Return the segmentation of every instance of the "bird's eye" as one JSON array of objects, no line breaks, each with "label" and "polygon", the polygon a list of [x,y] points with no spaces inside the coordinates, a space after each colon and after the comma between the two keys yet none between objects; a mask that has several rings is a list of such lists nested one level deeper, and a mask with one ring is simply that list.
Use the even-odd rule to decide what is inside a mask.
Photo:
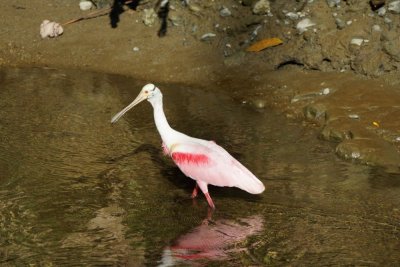
[{"label": "bird's eye", "polygon": [[148,94],[148,91],[146,89],[145,94]]}]

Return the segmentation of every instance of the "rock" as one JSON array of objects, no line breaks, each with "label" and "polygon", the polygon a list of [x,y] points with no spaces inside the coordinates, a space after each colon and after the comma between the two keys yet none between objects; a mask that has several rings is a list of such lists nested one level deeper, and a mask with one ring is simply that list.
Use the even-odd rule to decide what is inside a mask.
[{"label": "rock", "polygon": [[288,12],[284,15],[287,17],[292,20],[296,20],[299,19],[300,16],[298,16],[300,15],[294,12]]},{"label": "rock", "polygon": [[346,27],[346,23],[342,20],[338,18],[336,18],[335,21],[336,24],[338,29],[344,29]]},{"label": "rock", "polygon": [[331,93],[333,91],[329,88],[325,88],[321,90],[321,95],[327,95]]},{"label": "rock", "polygon": [[263,99],[254,99],[252,102],[253,106],[259,109],[261,109],[265,108],[266,104],[266,101]]},{"label": "rock", "polygon": [[382,17],[386,14],[386,8],[384,7],[382,7],[377,10],[377,14]]},{"label": "rock", "polygon": [[232,15],[231,11],[226,7],[223,6],[220,11],[220,15],[223,17],[227,17]]},{"label": "rock", "polygon": [[328,5],[328,6],[332,8],[332,7],[336,7],[340,5],[341,0],[328,0],[326,1]]},{"label": "rock", "polygon": [[40,34],[43,39],[47,37],[51,37],[50,38],[56,37],[62,34],[63,32],[63,28],[59,23],[48,21],[50,20],[45,20],[41,23],[40,28]]},{"label": "rock", "polygon": [[397,151],[395,147],[391,144],[381,139],[375,139],[363,138],[361,139],[345,140],[336,147],[336,153],[341,157],[345,159],[355,160],[355,161],[370,165],[377,166],[400,166],[400,155]]},{"label": "rock", "polygon": [[391,24],[392,22],[392,20],[390,18],[386,17],[385,16],[384,21],[386,24]]},{"label": "rock", "polygon": [[258,0],[253,6],[252,12],[257,15],[264,15],[269,13],[270,11],[270,2],[267,0]]},{"label": "rock", "polygon": [[361,117],[357,114],[349,114],[348,117],[352,119],[358,119]]},{"label": "rock", "polygon": [[90,1],[85,0],[81,0],[79,4],[81,10],[84,11],[90,10],[93,6],[93,3]]},{"label": "rock", "polygon": [[324,127],[321,133],[321,137],[325,140],[335,142],[340,142],[344,140],[351,139],[353,138],[353,134],[347,127],[347,125],[343,125],[339,123],[341,122],[336,122],[332,123],[330,122]]},{"label": "rock", "polygon": [[400,14],[400,0],[395,1],[391,2],[390,2],[388,6],[388,10],[392,12],[393,13]]},{"label": "rock", "polygon": [[172,25],[177,26],[182,25],[182,18],[179,16],[173,13],[171,14],[169,14],[168,19],[170,22],[171,20]]},{"label": "rock", "polygon": [[92,0],[92,1],[95,5],[97,9],[100,9],[110,7],[112,6],[112,2],[114,1],[108,0]]},{"label": "rock", "polygon": [[372,27],[372,31],[377,32],[381,32],[382,30],[380,26],[378,25],[373,25]]},{"label": "rock", "polygon": [[322,124],[324,124],[326,119],[326,110],[327,110],[325,105],[319,103],[317,104],[313,104],[307,105],[304,109],[304,115],[307,120]]},{"label": "rock", "polygon": [[195,4],[190,3],[188,6],[189,10],[195,13],[199,13],[201,11],[201,7]]},{"label": "rock", "polygon": [[212,33],[207,33],[203,35],[202,35],[200,39],[202,41],[208,41],[214,38],[215,36],[216,38],[216,34]]},{"label": "rock", "polygon": [[147,26],[153,26],[157,17],[157,15],[154,9],[152,8],[148,8],[150,9],[144,9],[143,12],[144,12],[142,17],[143,23]]},{"label": "rock", "polygon": [[390,55],[393,59],[399,62],[400,62],[400,39],[398,38],[390,40],[384,42],[383,45],[383,50],[386,54]]},{"label": "rock", "polygon": [[303,19],[297,23],[296,28],[300,34],[308,30],[308,28],[317,25],[308,18],[304,18],[306,19]]},{"label": "rock", "polygon": [[350,42],[351,45],[355,45],[360,46],[363,44],[364,40],[365,39],[359,38],[352,38]]}]

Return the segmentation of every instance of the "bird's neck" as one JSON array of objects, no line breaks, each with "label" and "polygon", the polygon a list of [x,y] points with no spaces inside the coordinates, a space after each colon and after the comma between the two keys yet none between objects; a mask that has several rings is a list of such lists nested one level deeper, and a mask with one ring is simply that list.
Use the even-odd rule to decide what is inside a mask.
[{"label": "bird's neck", "polygon": [[157,129],[162,139],[164,144],[165,144],[169,147],[173,144],[173,140],[171,138],[174,131],[170,126],[166,118],[163,108],[162,96],[161,96],[156,99],[153,99],[149,102],[152,104],[154,113],[154,118]]}]

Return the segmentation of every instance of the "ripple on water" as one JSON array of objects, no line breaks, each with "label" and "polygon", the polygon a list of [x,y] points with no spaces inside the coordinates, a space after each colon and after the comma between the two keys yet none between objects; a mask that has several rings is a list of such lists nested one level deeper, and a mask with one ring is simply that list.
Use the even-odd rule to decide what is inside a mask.
[{"label": "ripple on water", "polygon": [[214,140],[229,151],[260,178],[266,185],[265,193],[255,196],[236,189],[210,187],[210,191],[218,209],[211,215],[202,194],[195,201],[188,198],[195,183],[183,175],[161,152],[160,139],[154,125],[150,105],[145,103],[132,110],[116,125],[110,125],[110,118],[134,98],[144,83],[125,77],[76,71],[44,69],[11,69],[2,71],[0,97],[0,263],[12,265],[97,265],[166,266],[200,264],[212,264],[229,266],[274,264],[291,265],[379,265],[398,262],[400,255],[398,249],[400,192],[398,174],[375,168],[346,163],[338,159],[328,144],[318,140],[312,131],[287,120],[268,109],[256,110],[235,101],[229,95],[180,86],[159,85],[164,94],[165,111],[172,127],[196,137]]}]

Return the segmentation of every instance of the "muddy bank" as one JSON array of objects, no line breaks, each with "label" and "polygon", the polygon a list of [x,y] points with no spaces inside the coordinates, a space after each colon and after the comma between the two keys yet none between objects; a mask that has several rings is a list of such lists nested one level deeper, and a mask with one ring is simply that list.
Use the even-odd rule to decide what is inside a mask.
[{"label": "muddy bank", "polygon": [[293,70],[282,70],[252,76],[249,80],[240,84],[249,84],[246,90],[241,90],[240,86],[232,84],[232,88],[236,88],[235,97],[244,104],[249,105],[257,109],[262,109],[266,106],[272,106],[285,113],[288,118],[304,120],[310,122],[305,125],[312,127],[320,127],[320,138],[334,143],[336,147],[336,153],[342,158],[359,163],[378,166],[385,166],[394,171],[398,171],[400,164],[400,124],[397,118],[400,113],[400,92],[396,87],[387,85],[384,81],[378,80],[364,79],[348,74],[309,72]]},{"label": "muddy bank", "polygon": [[[261,1],[265,4],[263,10],[255,11],[255,5],[260,1],[190,1],[189,5],[182,5],[181,1],[171,1],[168,15],[166,36],[159,39],[160,20],[152,13],[147,27],[144,22],[155,2],[143,1],[135,10],[125,7],[114,17],[107,15],[65,26],[63,35],[53,39],[41,39],[39,35],[39,25],[45,18],[62,23],[74,18],[87,15],[89,11],[80,11],[78,1],[24,1],[0,2],[1,23],[0,66],[40,66],[60,68],[77,68],[133,76],[147,81],[202,85],[205,89],[217,84],[219,88],[233,88],[236,98],[242,102],[256,107],[271,106],[293,118],[305,119],[321,129],[321,138],[337,143],[337,153],[343,158],[374,165],[389,165],[397,169],[400,165],[399,146],[400,142],[397,118],[400,97],[396,86],[399,82],[398,75],[398,24],[400,15],[389,9],[389,2],[382,1],[378,8],[365,1]],[[276,36],[283,40],[283,44],[257,53],[244,52],[249,45],[259,40]]]}]

